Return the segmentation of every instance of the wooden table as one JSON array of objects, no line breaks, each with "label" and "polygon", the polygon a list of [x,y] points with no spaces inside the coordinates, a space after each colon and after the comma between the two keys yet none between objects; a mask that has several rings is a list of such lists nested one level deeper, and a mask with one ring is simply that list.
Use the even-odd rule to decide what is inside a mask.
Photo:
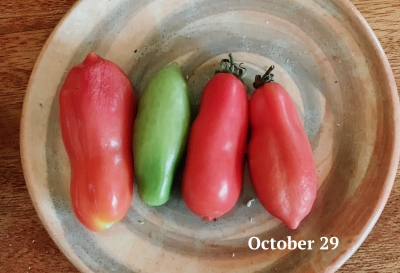
[{"label": "wooden table", "polygon": [[[50,238],[41,223],[33,207],[25,184],[20,161],[19,142],[19,132],[21,109],[28,80],[39,53],[46,40],[58,22],[76,0],[3,0],[0,5],[0,154],[0,272],[78,272],[61,252]],[[400,172],[398,172],[394,187],[383,213],[367,239],[358,250],[338,272],[400,272],[400,215],[399,211],[400,191]],[[361,12],[374,30],[388,57],[394,72],[398,86],[400,82],[400,60],[398,56],[400,49],[400,0],[351,0]]]}]

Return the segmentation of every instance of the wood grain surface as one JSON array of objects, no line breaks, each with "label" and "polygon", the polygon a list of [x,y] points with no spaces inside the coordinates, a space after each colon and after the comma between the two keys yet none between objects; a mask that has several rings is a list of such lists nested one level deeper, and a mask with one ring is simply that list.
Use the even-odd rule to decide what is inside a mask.
[{"label": "wood grain surface", "polygon": [[[25,184],[20,160],[19,141],[19,130],[22,105],[28,81],[34,65],[42,47],[54,28],[62,17],[76,1],[72,0],[4,0],[0,5],[0,154],[0,272],[78,272],[53,242],[42,225],[33,207]],[[362,245],[338,272],[400,272],[400,216],[399,212],[400,192],[400,172],[398,171],[394,187],[387,204],[375,227]],[[387,54],[396,78],[397,86],[400,82],[400,61],[398,53],[400,49],[400,0],[352,0],[375,32]]]}]

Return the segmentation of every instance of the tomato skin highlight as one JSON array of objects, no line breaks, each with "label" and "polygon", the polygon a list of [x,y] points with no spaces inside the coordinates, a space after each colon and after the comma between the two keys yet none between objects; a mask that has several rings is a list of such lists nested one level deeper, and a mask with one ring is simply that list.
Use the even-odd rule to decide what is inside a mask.
[{"label": "tomato skin highlight", "polygon": [[181,159],[186,146],[190,123],[190,106],[189,89],[178,64],[173,63],[158,71],[153,77],[144,91],[140,99],[138,106],[138,111],[134,126],[133,148],[134,152],[135,170],[138,186],[138,191],[142,201],[148,205],[153,206],[161,206],[169,200],[172,185],[175,178],[178,165]]},{"label": "tomato skin highlight", "polygon": [[246,144],[248,125],[248,99],[245,86],[238,78],[229,73],[219,73],[208,82],[203,91],[198,115],[192,125],[189,135],[187,157],[183,175],[182,186],[183,198],[188,208],[195,214],[207,220],[212,220],[222,216],[231,210],[237,202],[242,188],[243,180],[244,157]]},{"label": "tomato skin highlight", "polygon": [[279,83],[271,82],[263,85],[254,91],[250,100],[250,122],[251,134],[248,149],[248,160],[250,177],[256,193],[261,203],[269,213],[279,219],[292,229],[296,229],[300,223],[309,213],[316,197],[317,185],[317,174],[311,146],[304,128],[298,115],[295,105],[286,90]]},{"label": "tomato skin highlight", "polygon": [[83,63],[76,65],[69,71],[59,94],[59,118],[63,142],[68,155],[71,167],[71,177],[70,194],[73,211],[80,222],[89,230],[98,231],[108,228],[114,223],[122,219],[130,208],[133,196],[133,172],[132,143],[133,121],[135,110],[135,97],[131,83],[124,72],[115,64],[98,56],[93,52],[88,54]]}]

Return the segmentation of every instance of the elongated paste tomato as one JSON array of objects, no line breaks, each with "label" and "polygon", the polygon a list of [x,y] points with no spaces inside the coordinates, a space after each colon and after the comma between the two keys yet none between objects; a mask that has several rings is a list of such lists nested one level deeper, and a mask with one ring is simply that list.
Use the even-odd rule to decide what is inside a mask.
[{"label": "elongated paste tomato", "polygon": [[89,53],[83,63],[74,66],[69,72],[59,94],[59,105],[60,123],[63,142],[69,157],[71,168],[71,180],[70,193],[73,210],[79,221],[87,228],[93,231],[97,231],[107,228],[124,217],[130,207],[133,194],[132,133],[135,108],[135,98],[131,84],[124,72],[115,64],[110,61],[103,59],[94,53]]},{"label": "elongated paste tomato", "polygon": [[282,221],[292,229],[296,229],[300,223],[309,213],[316,197],[317,183],[317,175],[311,146],[304,128],[298,115],[295,105],[287,91],[279,84],[273,81],[272,66],[263,77],[257,76],[255,84],[256,89],[250,100],[250,119],[251,135],[248,150],[248,158],[250,177],[256,193],[261,203],[268,212]]},{"label": "elongated paste tomato", "polygon": [[221,63],[221,73],[217,73],[207,84],[203,91],[199,112],[190,130],[187,155],[183,176],[182,187],[184,200],[189,209],[195,214],[207,220],[213,220],[229,212],[235,205],[239,197],[243,182],[243,176],[244,158],[248,126],[248,99],[245,87],[240,78],[243,74],[243,68],[235,64],[230,54],[230,60],[224,59]]}]

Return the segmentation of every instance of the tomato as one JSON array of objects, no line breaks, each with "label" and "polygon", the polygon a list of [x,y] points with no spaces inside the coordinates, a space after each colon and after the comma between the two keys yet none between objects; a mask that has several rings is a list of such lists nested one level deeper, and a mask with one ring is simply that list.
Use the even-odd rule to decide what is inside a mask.
[{"label": "tomato", "polygon": [[134,139],[133,143],[135,167],[135,172],[137,180],[139,194],[143,202],[152,206],[159,206],[169,201],[171,188],[175,177],[178,165],[182,157],[186,145],[190,122],[190,112],[189,92],[187,84],[177,63],[172,63],[159,71],[151,80],[149,84],[144,91],[139,101],[137,116],[134,125]]},{"label": "tomato", "polygon": [[309,213],[316,197],[317,183],[317,174],[310,143],[295,106],[289,94],[280,84],[273,82],[272,66],[263,77],[257,76],[255,85],[256,89],[250,100],[250,123],[251,133],[248,148],[248,161],[250,177],[259,200],[268,212],[282,221],[291,229],[296,229],[300,223]]},{"label": "tomato", "polygon": [[115,64],[110,61],[103,59],[94,53],[89,53],[83,63],[76,65],[69,71],[59,94],[59,118],[63,142],[68,155],[71,167],[71,177],[70,194],[73,211],[80,222],[89,230],[98,231],[107,228],[124,217],[130,207],[133,195],[132,129],[133,119],[135,108],[135,97],[130,81],[122,70]]},{"label": "tomato", "polygon": [[240,78],[246,71],[234,62],[231,54],[230,60],[222,59],[220,73],[218,73],[208,82],[203,91],[198,114],[192,125],[189,135],[187,154],[183,175],[182,186],[183,198],[188,208],[195,214],[207,220],[215,219],[229,212],[235,205],[239,197],[243,182],[244,157],[246,144],[248,125],[248,99],[245,87]]}]

